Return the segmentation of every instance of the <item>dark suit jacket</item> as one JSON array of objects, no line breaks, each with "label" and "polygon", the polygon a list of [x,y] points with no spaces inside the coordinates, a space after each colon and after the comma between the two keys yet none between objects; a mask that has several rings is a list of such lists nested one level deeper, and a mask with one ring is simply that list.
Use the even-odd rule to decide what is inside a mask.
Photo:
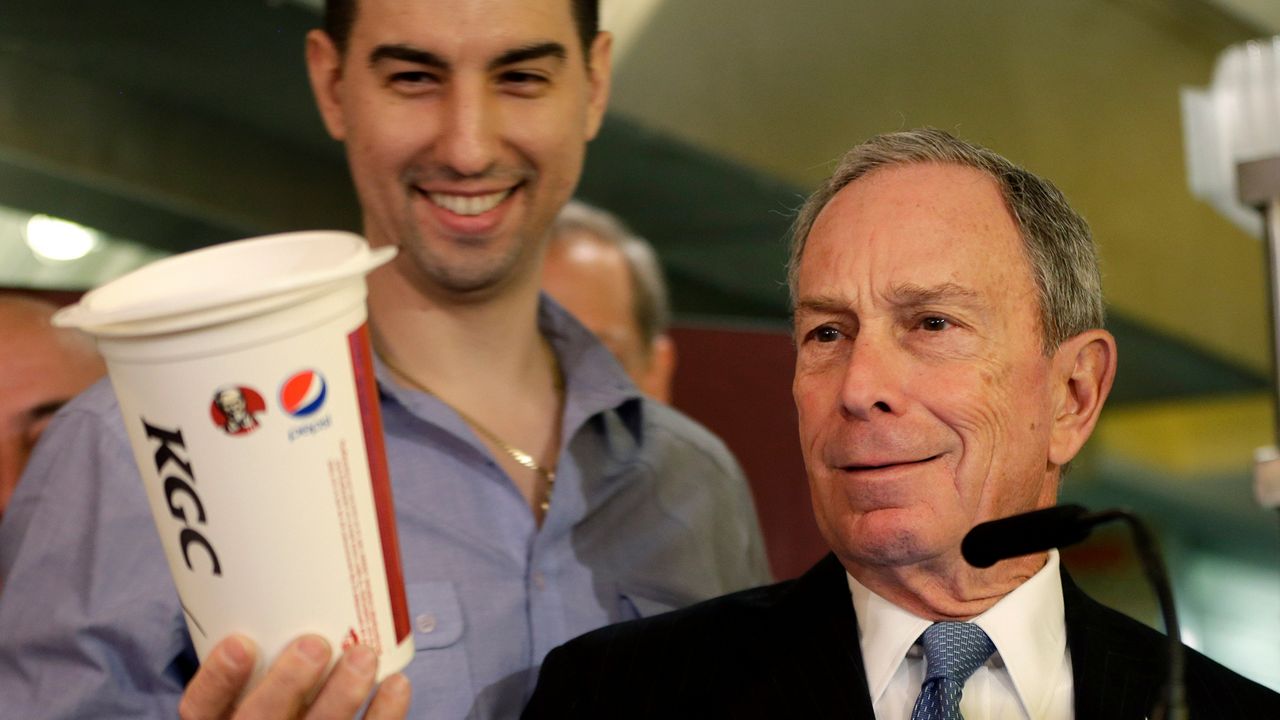
[{"label": "dark suit jacket", "polygon": [[[829,555],[799,579],[724,596],[674,612],[600,629],[561,646],[548,655],[524,718],[837,718],[853,720],[874,718],[857,636],[855,616],[844,570],[834,555]],[[1156,698],[1165,672],[1165,636],[1086,597],[1063,573],[1065,616],[1074,677],[1076,717],[1081,720],[1146,717]],[[1241,677],[1188,648],[1186,667],[1187,696],[1192,718],[1280,718],[1280,695]]]}]

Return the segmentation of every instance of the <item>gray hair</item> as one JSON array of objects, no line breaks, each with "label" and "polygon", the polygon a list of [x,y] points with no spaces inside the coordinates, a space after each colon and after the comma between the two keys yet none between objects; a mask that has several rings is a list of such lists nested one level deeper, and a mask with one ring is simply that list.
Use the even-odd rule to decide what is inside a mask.
[{"label": "gray hair", "polygon": [[1037,288],[1044,352],[1051,353],[1065,340],[1085,330],[1104,327],[1105,314],[1096,246],[1086,221],[1070,207],[1061,191],[1048,181],[1016,165],[991,150],[966,142],[938,129],[924,128],[875,136],[844,154],[833,174],[807,200],[793,225],[788,275],[792,304],[795,300],[797,274],[807,238],[818,215],[838,192],[860,177],[884,167],[932,163],[958,165],[982,171],[995,179],[1023,240]]},{"label": "gray hair", "polygon": [[625,258],[633,289],[632,314],[647,352],[656,338],[667,331],[670,323],[670,305],[662,269],[655,251],[648,241],[634,234],[614,214],[577,200],[571,200],[561,211],[552,225],[551,234],[553,239],[574,231],[584,232],[619,250]]}]

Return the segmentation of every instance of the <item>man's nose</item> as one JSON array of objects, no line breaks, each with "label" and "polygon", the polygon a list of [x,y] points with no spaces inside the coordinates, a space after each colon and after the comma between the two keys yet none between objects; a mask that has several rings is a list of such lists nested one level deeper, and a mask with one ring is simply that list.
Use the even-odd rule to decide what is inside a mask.
[{"label": "man's nose", "polygon": [[472,177],[485,174],[493,165],[496,160],[500,119],[496,102],[480,88],[459,86],[454,88],[443,103],[441,133],[437,143],[438,160],[461,177]]},{"label": "man's nose", "polygon": [[900,412],[904,403],[902,395],[902,384],[904,377],[904,365],[892,347],[892,343],[887,341],[875,342],[860,335],[853,343],[852,349],[848,357],[841,389],[841,403],[845,415],[868,421],[878,413],[893,414]]}]

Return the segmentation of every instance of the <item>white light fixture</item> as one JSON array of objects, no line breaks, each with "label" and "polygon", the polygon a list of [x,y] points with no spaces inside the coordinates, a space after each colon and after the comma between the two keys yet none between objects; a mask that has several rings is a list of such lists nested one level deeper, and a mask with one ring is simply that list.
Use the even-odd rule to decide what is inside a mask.
[{"label": "white light fixture", "polygon": [[1280,156],[1280,40],[1279,36],[1255,40],[1229,47],[1220,54],[1215,65],[1212,83],[1208,88],[1183,88],[1181,93],[1185,151],[1189,185],[1193,194],[1209,203],[1223,215],[1255,237],[1263,237],[1263,220],[1256,208],[1241,200],[1237,174],[1239,163]]},{"label": "white light fixture", "polygon": [[94,249],[98,241],[98,235],[96,231],[73,222],[50,216],[37,214],[32,216],[26,224],[25,237],[28,247],[38,258],[58,262],[66,262],[81,259]]}]

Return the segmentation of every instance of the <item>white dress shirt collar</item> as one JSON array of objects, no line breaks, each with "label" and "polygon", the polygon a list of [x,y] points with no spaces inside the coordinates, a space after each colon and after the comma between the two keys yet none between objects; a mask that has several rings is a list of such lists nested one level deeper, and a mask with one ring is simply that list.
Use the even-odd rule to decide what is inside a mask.
[{"label": "white dress shirt collar", "polygon": [[[1042,569],[984,613],[973,619],[990,637],[997,650],[987,665],[1005,669],[1011,678],[1024,711],[1031,718],[1044,717],[1055,695],[1057,673],[1066,653],[1066,636],[1058,552],[1050,551],[1048,560]],[[916,641],[932,621],[918,617],[898,607],[871,591],[847,574],[857,619],[861,649],[872,703],[877,703],[908,653],[920,654]]]}]

